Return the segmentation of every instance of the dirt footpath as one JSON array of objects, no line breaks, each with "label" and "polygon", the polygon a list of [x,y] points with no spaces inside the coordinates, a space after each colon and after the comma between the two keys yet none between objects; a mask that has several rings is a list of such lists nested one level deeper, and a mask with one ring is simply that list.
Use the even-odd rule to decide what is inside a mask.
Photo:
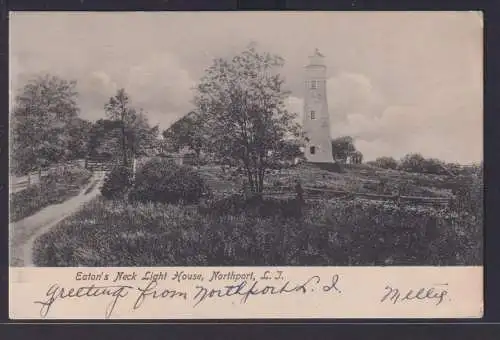
[{"label": "dirt footpath", "polygon": [[[104,178],[104,172],[100,173],[94,173],[88,185],[83,188],[77,196],[73,197],[62,203],[49,206],[26,218],[9,225],[10,239],[10,266],[23,267],[27,267],[34,266],[32,259],[33,245],[35,240],[40,236],[46,233],[64,219],[75,213],[85,204],[100,194],[100,187]],[[92,188],[89,192],[89,188]]]}]

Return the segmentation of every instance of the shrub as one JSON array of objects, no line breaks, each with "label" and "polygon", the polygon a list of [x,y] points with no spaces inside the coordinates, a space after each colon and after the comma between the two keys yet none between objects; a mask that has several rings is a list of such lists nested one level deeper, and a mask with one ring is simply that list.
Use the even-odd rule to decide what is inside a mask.
[{"label": "shrub", "polygon": [[432,174],[440,175],[447,174],[448,171],[447,171],[445,167],[445,163],[441,161],[438,159],[432,158],[428,158],[430,159],[426,159],[423,165],[424,171],[425,173]]},{"label": "shrub", "polygon": [[203,178],[192,168],[185,166],[180,166],[166,159],[155,158],[149,161],[140,168],[137,172],[134,185],[129,197],[132,200],[145,202],[146,201],[168,203],[196,203],[204,196],[209,195],[209,189]]},{"label": "shrub", "polygon": [[431,158],[425,158],[420,154],[414,153],[412,154],[407,154],[401,161],[399,165],[399,169],[404,171],[411,172],[432,174],[439,175],[448,174],[445,163],[437,159]]},{"label": "shrub", "polygon": [[390,157],[380,157],[376,159],[372,164],[380,168],[387,169],[395,169],[398,167],[398,163],[394,158]]},{"label": "shrub", "polygon": [[101,193],[105,198],[110,199],[119,199],[124,198],[131,188],[132,186],[132,173],[131,168],[120,165],[113,168],[108,174],[105,179],[103,185],[101,189]]},{"label": "shrub", "polygon": [[418,173],[424,172],[424,168],[425,158],[421,155],[417,153],[412,153],[414,154],[408,154],[402,158],[399,165],[399,169],[404,171],[413,172],[420,172]]}]

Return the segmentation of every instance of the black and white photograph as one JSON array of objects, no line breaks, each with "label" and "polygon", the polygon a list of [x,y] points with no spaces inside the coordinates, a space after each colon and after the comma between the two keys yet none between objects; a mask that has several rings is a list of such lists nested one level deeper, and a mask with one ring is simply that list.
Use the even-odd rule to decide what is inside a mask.
[{"label": "black and white photograph", "polygon": [[11,12],[9,17],[10,43],[9,219],[11,267],[147,267],[322,266],[483,266],[483,26],[480,12],[30,12]]}]

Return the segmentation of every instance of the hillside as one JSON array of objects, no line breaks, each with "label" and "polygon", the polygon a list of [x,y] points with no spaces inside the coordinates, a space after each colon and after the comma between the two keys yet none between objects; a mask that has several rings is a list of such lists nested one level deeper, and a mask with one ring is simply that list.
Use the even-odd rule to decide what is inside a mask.
[{"label": "hillside", "polygon": [[[294,167],[272,172],[266,176],[267,189],[271,190],[277,187],[288,187],[293,188],[298,179],[303,187],[309,187],[372,194],[393,194],[398,192],[402,195],[436,197],[451,198],[454,190],[458,188],[457,179],[449,176],[424,174],[418,174],[395,170],[377,168],[365,165],[351,165],[344,167],[343,172],[333,172],[321,169],[313,165],[303,164]],[[215,191],[232,191],[239,190],[243,184],[237,182],[230,176],[229,172],[223,173],[219,167],[213,166],[204,166],[199,169]]]}]

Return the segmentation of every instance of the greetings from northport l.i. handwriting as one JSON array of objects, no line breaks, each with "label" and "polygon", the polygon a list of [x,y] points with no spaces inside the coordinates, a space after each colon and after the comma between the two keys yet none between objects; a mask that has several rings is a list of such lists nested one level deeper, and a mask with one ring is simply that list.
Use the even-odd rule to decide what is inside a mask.
[{"label": "greetings from northport l.i. handwriting", "polygon": [[[112,274],[104,272],[98,274],[78,272],[75,277],[76,282],[86,281],[90,284],[64,286],[56,283],[49,286],[43,298],[34,301],[35,304],[40,306],[40,316],[43,318],[47,317],[55,304],[64,300],[87,299],[97,298],[106,300],[105,305],[104,317],[108,318],[112,317],[114,311],[123,304],[122,300],[133,300],[130,309],[137,310],[144,307],[150,300],[179,299],[191,304],[194,309],[209,300],[236,299],[242,304],[247,304],[254,296],[268,296],[321,293],[328,294],[341,294],[342,292],[339,287],[340,275],[332,274],[327,280],[318,275],[313,275],[304,280],[296,281],[288,280],[282,271],[265,271],[262,275],[258,275],[254,272],[242,273],[230,271],[224,272],[215,270],[210,274],[206,280],[204,275],[196,273],[189,273],[182,271],[176,271],[171,273],[148,271],[141,275],[137,271],[127,272],[120,271]],[[191,280],[194,284],[194,288],[173,288],[167,284],[170,280],[179,283]]]},{"label": "greetings from northport l.i. handwriting", "polygon": [[[33,302],[40,307],[39,312],[41,318],[48,317],[54,306],[64,301],[86,299],[96,299],[103,301],[104,317],[111,318],[116,310],[125,308],[135,311],[148,306],[155,301],[178,300],[196,308],[210,301],[214,304],[221,300],[230,299],[243,305],[247,304],[253,301],[255,297],[265,297],[272,298],[277,296],[293,298],[298,295],[307,296],[318,294],[337,296],[342,295],[346,289],[343,284],[341,275],[334,273],[327,275],[312,275],[304,279],[293,280],[288,278],[282,270],[266,271],[262,273],[225,271],[215,270],[209,275],[180,271],[174,271],[170,273],[165,271],[148,271],[144,273],[120,271],[116,273],[109,273],[103,272],[98,274],[79,272],[75,275],[76,285],[64,285],[56,283],[49,285],[43,297]],[[410,289],[402,298],[397,297],[398,302],[402,301],[415,303],[430,302],[437,306],[450,300],[446,284],[438,289],[434,287]],[[389,296],[386,288],[381,290],[379,303],[390,301],[394,304],[394,293]],[[396,292],[394,287],[391,292]]]}]

